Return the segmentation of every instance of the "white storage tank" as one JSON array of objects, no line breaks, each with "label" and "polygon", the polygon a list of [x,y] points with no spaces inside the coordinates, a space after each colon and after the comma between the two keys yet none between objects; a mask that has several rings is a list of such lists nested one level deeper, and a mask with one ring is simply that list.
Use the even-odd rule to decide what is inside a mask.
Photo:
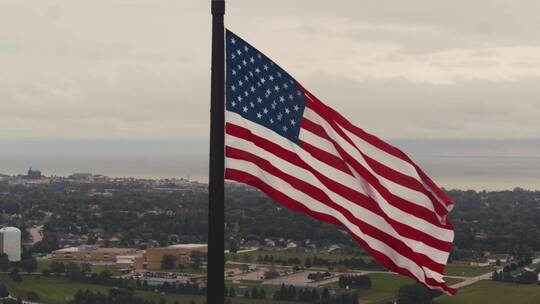
[{"label": "white storage tank", "polygon": [[1,229],[0,230],[0,253],[5,253],[8,257],[10,262],[17,262],[21,260],[21,232],[18,228],[12,227],[6,227]]}]

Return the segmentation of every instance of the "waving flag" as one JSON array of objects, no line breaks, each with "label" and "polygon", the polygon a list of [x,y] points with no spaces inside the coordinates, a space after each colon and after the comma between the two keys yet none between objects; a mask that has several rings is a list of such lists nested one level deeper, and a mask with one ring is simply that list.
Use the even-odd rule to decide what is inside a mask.
[{"label": "waving flag", "polygon": [[431,289],[438,289],[454,295],[456,290],[448,287],[442,279],[454,236],[452,225],[447,221],[447,215],[453,206],[451,200],[428,178],[424,172],[401,151],[357,127],[337,112],[321,102],[274,62],[232,32],[227,31],[226,36],[226,178],[257,187],[275,200],[291,210],[302,212],[320,220],[341,226],[382,265],[391,270],[413,278]]}]

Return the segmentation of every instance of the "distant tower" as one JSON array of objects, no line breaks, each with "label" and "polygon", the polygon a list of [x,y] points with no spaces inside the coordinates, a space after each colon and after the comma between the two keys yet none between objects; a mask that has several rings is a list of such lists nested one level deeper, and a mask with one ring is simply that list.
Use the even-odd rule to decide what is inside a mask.
[{"label": "distant tower", "polygon": [[42,178],[42,174],[41,171],[37,170],[33,170],[31,167],[28,171],[26,178],[29,179],[34,180],[38,180]]},{"label": "distant tower", "polygon": [[0,229],[0,253],[4,253],[8,255],[9,262],[17,262],[21,260],[21,232],[18,228],[12,227],[7,227]]}]

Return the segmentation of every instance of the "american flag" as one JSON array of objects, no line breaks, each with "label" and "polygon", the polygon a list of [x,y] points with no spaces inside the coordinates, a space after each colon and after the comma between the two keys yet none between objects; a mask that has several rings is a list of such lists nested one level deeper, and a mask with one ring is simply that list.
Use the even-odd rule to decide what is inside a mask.
[{"label": "american flag", "polygon": [[382,265],[391,270],[413,278],[430,289],[437,289],[453,295],[457,291],[444,284],[443,275],[454,236],[452,224],[446,218],[453,206],[452,202],[436,184],[413,162],[403,152],[357,127],[337,112],[320,101],[280,67],[255,48],[227,29],[226,36],[226,178],[256,187],[281,204],[294,211],[305,213],[319,220],[338,225],[349,232],[354,239]]}]

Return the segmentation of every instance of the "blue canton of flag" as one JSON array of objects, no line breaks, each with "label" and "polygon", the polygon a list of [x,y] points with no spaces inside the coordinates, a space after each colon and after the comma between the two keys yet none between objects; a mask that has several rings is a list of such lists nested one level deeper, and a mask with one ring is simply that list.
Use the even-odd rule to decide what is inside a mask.
[{"label": "blue canton of flag", "polygon": [[227,30],[226,41],[227,85],[226,98],[226,107],[227,111],[235,112],[244,118],[264,126],[298,144],[299,140],[300,124],[306,104],[306,97],[294,80],[290,75],[258,50],[233,33]]}]

